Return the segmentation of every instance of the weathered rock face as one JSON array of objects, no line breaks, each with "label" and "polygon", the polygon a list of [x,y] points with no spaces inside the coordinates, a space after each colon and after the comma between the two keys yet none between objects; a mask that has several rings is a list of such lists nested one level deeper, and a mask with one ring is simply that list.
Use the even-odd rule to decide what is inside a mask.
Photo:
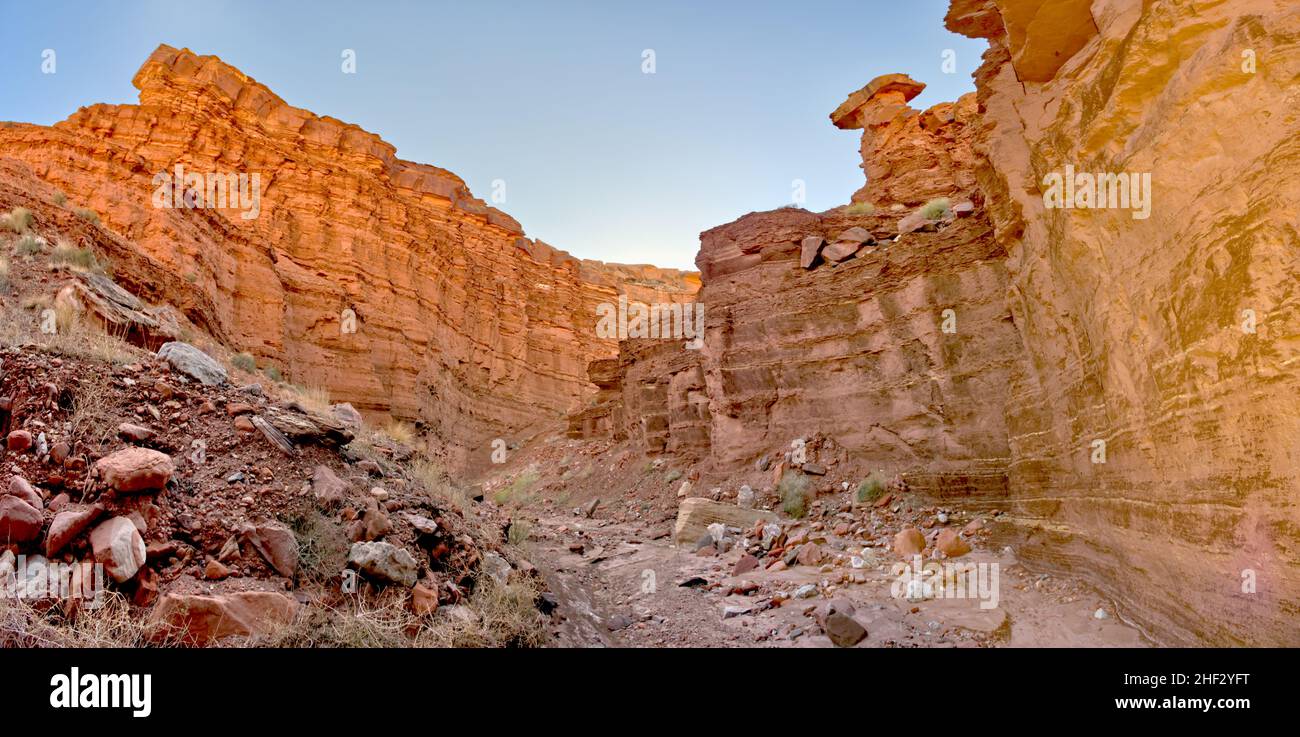
[{"label": "weathered rock face", "polygon": [[[0,130],[0,159],[8,157],[102,216],[103,222],[144,254],[126,254],[118,281],[148,300],[175,304],[197,325],[303,384],[320,386],[366,413],[422,421],[467,461],[472,451],[490,452],[486,439],[575,408],[588,389],[585,365],[594,358],[614,355],[615,343],[596,334],[596,305],[624,295],[643,302],[688,302],[699,285],[693,273],[583,261],[524,236],[518,222],[472,196],[461,179],[444,169],[397,159],[393,146],[356,126],[291,107],[259,83],[217,59],[161,45],[135,75],[140,105],[92,105],[51,128],[18,124]],[[233,181],[223,209],[169,207],[158,174],[175,174],[177,165],[190,174],[247,175],[246,200],[233,201],[239,186]],[[215,190],[204,180],[202,204],[213,204]],[[260,183],[256,204],[252,199],[254,173]]]},{"label": "weathered rock face", "polygon": [[[1021,353],[1005,304],[1005,257],[983,215],[945,222],[935,233],[912,233],[890,243],[899,213],[863,216],[784,209],[751,215],[703,234],[698,263],[705,281],[699,297],[705,308],[706,336],[701,350],[684,350],[680,341],[627,340],[620,344],[620,360],[592,366],[602,388],[596,403],[571,418],[570,435],[630,438],[645,451],[705,460],[714,470],[726,471],[789,448],[793,440],[820,434],[834,440],[834,455],[810,461],[846,460],[858,467],[903,472],[914,489],[1004,495],[1010,453],[1003,415],[1007,387]],[[801,265],[802,240],[812,235],[834,244],[856,227],[879,234],[879,243],[858,245],[854,254],[835,264],[819,258],[810,271]]]},{"label": "weathered rock face", "polygon": [[878,207],[899,204],[915,206],[937,197],[970,198],[975,192],[975,154],[971,146],[979,113],[974,92],[952,103],[941,103],[923,111],[914,110],[907,103],[924,89],[924,85],[900,73],[878,77],[853,94],[831,114],[831,121],[841,129],[863,129],[861,153],[868,183],[852,196],[853,201],[870,203]]},{"label": "weathered rock face", "polygon": [[[936,233],[913,233],[887,243],[898,216],[852,217],[836,211],[821,214],[781,210],[755,214],[704,233],[697,261],[706,280],[702,293],[708,325],[701,361],[710,408],[712,459],[727,467],[749,462],[762,453],[788,449],[792,440],[822,432],[860,466],[906,472],[916,488],[954,485],[1000,491],[1009,454],[1001,403],[1020,351],[1006,311],[1004,255],[983,215],[948,223]],[[833,241],[850,227],[863,227],[879,235],[880,244],[861,247],[855,256],[837,264],[823,263],[810,271],[800,268],[800,240],[812,233]],[[720,273],[720,266],[738,264],[737,251],[758,262],[747,269]]]},{"label": "weathered rock face", "polygon": [[[1300,63],[1300,6],[1274,0],[1237,0],[1209,5],[1180,2],[957,0],[947,18],[949,29],[991,42],[976,80],[985,120],[977,142],[980,180],[999,240],[1008,249],[1009,306],[1028,361],[1012,383],[1007,414],[1014,514],[1035,532],[1019,552],[1087,574],[1153,631],[1172,641],[1296,645],[1295,613],[1300,607],[1300,532],[1294,440],[1300,430],[1300,383],[1296,371],[1300,313],[1295,202],[1300,201],[1300,118],[1295,114]],[[1150,216],[1141,220],[1138,208],[1048,208],[1043,194],[1068,165],[1078,172],[1150,174]]]}]

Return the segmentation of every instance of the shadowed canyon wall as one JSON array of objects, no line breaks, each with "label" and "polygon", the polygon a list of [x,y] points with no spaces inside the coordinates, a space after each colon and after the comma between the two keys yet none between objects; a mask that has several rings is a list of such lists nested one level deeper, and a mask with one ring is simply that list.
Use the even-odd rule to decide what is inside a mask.
[{"label": "shadowed canyon wall", "polygon": [[[1178,642],[1297,644],[1300,603],[1300,521],[1296,474],[1300,425],[1297,204],[1300,193],[1300,6],[1288,1],[955,1],[946,20],[950,29],[991,42],[976,78],[983,113],[977,172],[1011,279],[1007,300],[1028,359],[1015,379],[1007,412],[1014,512],[1034,534],[1023,553],[1085,573],[1163,636]],[[1078,172],[1149,173],[1152,190],[1149,218],[1134,218],[1135,209],[1046,208],[1044,192],[1068,164]]]},{"label": "shadowed canyon wall", "polygon": [[[1152,0],[954,0],[946,21],[952,31],[989,40],[974,95],[920,112],[906,105],[922,86],[901,74],[882,76],[848,98],[831,116],[840,128],[861,129],[866,186],[852,196],[856,206],[818,214],[790,209],[751,214],[702,234],[699,258],[708,327],[704,350],[688,353],[672,342],[623,343],[619,361],[602,364],[599,400],[571,428],[630,438],[647,450],[694,456],[715,469],[732,469],[815,433],[830,437],[852,465],[901,473],[915,487],[973,507],[1007,512],[1000,527],[1025,560],[1088,578],[1161,643],[1300,645],[1300,522],[1296,472],[1300,431],[1298,209],[1300,178],[1300,6],[1282,0],[1199,3]],[[1126,208],[1113,189],[1106,209],[1070,188],[1071,208],[1044,196],[1068,167],[1111,185],[1121,173],[1133,187]],[[838,262],[801,267],[802,243],[810,235],[833,241],[852,226],[865,227],[880,242]],[[938,195],[975,204],[960,217],[920,231],[908,211]],[[944,309],[954,311],[956,332],[941,330]]]},{"label": "shadowed canyon wall", "polygon": [[[295,383],[328,387],[334,400],[350,402],[365,413],[420,421],[458,455],[480,450],[487,457],[486,439],[563,416],[590,393],[585,367],[592,359],[616,354],[615,341],[596,336],[596,305],[623,296],[645,302],[688,302],[699,285],[691,272],[583,261],[525,236],[517,221],[472,196],[461,179],[444,169],[397,159],[394,147],[361,128],[290,106],[257,82],[216,58],[160,46],[133,79],[140,92],[139,105],[92,105],[50,128],[13,123],[0,129],[0,156],[24,163],[39,177],[67,194],[71,203],[97,210],[106,225],[142,250],[145,259],[178,277],[164,294],[136,268],[121,270],[116,277],[132,290],[175,304],[232,346],[281,369]],[[188,172],[260,175],[260,213],[246,220],[241,210],[156,207],[157,174],[173,172],[178,163]],[[356,332],[342,329],[344,310],[356,315]]]}]

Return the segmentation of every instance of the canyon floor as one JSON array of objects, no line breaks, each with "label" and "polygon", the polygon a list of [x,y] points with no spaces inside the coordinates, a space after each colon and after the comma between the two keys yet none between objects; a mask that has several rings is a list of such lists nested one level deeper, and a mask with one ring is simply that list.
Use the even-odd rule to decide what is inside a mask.
[{"label": "canyon floor", "polygon": [[[1146,647],[1154,644],[1101,594],[1072,577],[1036,573],[1019,562],[1012,548],[992,546],[984,533],[971,534],[973,552],[959,559],[965,564],[996,564],[1000,576],[997,599],[898,596],[892,567],[902,560],[882,543],[905,525],[933,526],[938,509],[918,495],[907,495],[885,506],[779,522],[796,531],[809,530],[825,552],[818,564],[734,572],[745,552],[735,548],[723,554],[672,543],[678,477],[674,470],[605,443],[588,443],[555,436],[521,448],[518,460],[483,478],[485,489],[497,488],[503,513],[527,522],[530,533],[523,547],[559,604],[552,624],[553,645],[572,647],[833,647],[818,610],[848,603],[867,632],[856,647]],[[987,528],[997,525],[996,517],[975,518],[954,510],[943,513],[949,524],[958,529],[977,519]],[[882,535],[855,536],[847,531],[846,518],[869,520]],[[846,498],[818,500],[813,510],[852,507]],[[867,547],[863,568],[847,567],[848,554]],[[541,468],[564,469],[565,480],[547,478]],[[616,491],[621,479],[628,488]],[[489,497],[482,504],[497,506]]]}]

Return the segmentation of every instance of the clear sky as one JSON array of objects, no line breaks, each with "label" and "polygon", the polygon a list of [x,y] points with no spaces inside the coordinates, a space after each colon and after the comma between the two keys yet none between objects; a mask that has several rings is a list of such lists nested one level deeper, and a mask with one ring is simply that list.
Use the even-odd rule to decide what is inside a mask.
[{"label": "clear sky", "polygon": [[[847,95],[881,73],[905,72],[930,86],[913,104],[924,107],[968,93],[985,44],[948,33],[942,26],[947,0],[650,0],[395,2],[71,1],[9,2],[0,34],[0,119],[49,124],[65,118],[83,104],[136,102],[130,78],[160,42],[220,57],[270,88],[290,104],[360,125],[395,145],[401,158],[445,167],[463,178],[478,197],[490,200],[496,179],[505,183],[502,208],[520,221],[527,233],[583,258],[693,268],[699,232],[751,212],[792,202],[794,179],[805,182],[807,209],[822,210],[845,203],[862,182],[857,132],[835,130],[827,116]],[[356,74],[341,73],[343,49],[355,50]],[[45,49],[55,50],[55,74],[41,73]],[[643,73],[643,51],[654,50],[655,74]],[[955,74],[942,71],[943,54],[955,52]]]}]

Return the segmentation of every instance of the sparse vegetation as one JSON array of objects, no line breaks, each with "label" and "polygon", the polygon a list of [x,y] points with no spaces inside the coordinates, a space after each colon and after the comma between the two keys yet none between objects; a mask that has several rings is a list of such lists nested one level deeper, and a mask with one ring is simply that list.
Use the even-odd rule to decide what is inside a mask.
[{"label": "sparse vegetation", "polygon": [[850,215],[859,216],[869,216],[875,214],[875,207],[871,203],[863,202],[860,202],[851,204],[845,208],[845,213]]},{"label": "sparse vegetation", "polygon": [[468,509],[470,502],[469,495],[462,489],[454,484],[441,466],[421,456],[411,463],[408,470],[413,480],[423,487],[433,500],[463,513]]},{"label": "sparse vegetation", "polygon": [[393,440],[406,445],[410,445],[414,439],[415,435],[415,428],[409,424],[399,420],[393,419],[385,423],[382,429],[383,433]]},{"label": "sparse vegetation", "polygon": [[782,509],[789,516],[796,519],[802,519],[806,514],[809,501],[808,488],[808,480],[803,474],[793,470],[787,470],[783,475],[778,485],[778,492],[782,501]]},{"label": "sparse vegetation", "polygon": [[79,218],[96,225],[100,225],[100,215],[95,211],[88,208],[76,208],[74,211]]},{"label": "sparse vegetation", "polygon": [[673,469],[668,472],[665,477],[665,481],[667,484],[671,484],[681,478],[683,474],[681,470],[677,469]]},{"label": "sparse vegetation", "polygon": [[919,211],[925,219],[934,220],[940,220],[950,215],[951,209],[949,198],[937,198],[931,200],[921,207]]},{"label": "sparse vegetation", "polygon": [[15,255],[28,258],[32,257],[40,253],[43,247],[41,240],[31,233],[23,234],[15,243],[14,248]]},{"label": "sparse vegetation", "polygon": [[883,495],[887,487],[886,482],[882,475],[872,471],[859,485],[856,491],[856,500],[860,503],[873,503]]},{"label": "sparse vegetation", "polygon": [[283,376],[281,371],[275,366],[267,366],[263,372],[269,379],[277,384],[283,382]]},{"label": "sparse vegetation", "polygon": [[61,190],[55,193],[53,199],[55,204],[61,207],[67,203],[67,196]]},{"label": "sparse vegetation", "polygon": [[528,489],[539,479],[539,473],[534,469],[530,468],[519,474],[509,485],[494,492],[493,497],[494,501],[499,504],[525,504],[529,500]]},{"label": "sparse vegetation", "polygon": [[519,517],[511,518],[507,538],[508,545],[516,546],[520,546],[527,542],[531,535],[533,528],[532,524],[529,520]]},{"label": "sparse vegetation", "polygon": [[106,590],[96,609],[80,608],[67,613],[60,607],[39,606],[39,602],[26,600],[10,596],[0,596],[0,649],[15,647],[102,648],[135,648],[150,644],[146,636],[146,620],[133,611],[130,603],[122,593]]},{"label": "sparse vegetation", "polygon": [[79,270],[96,273],[103,273],[107,272],[106,265],[99,261],[92,250],[88,248],[78,248],[65,241],[59,241],[50,255],[50,264],[66,265]]},{"label": "sparse vegetation", "polygon": [[313,504],[304,502],[281,518],[295,534],[299,549],[299,577],[315,585],[325,585],[338,576],[345,566],[350,545],[343,528],[332,519],[321,513]]},{"label": "sparse vegetation", "polygon": [[231,362],[234,367],[246,372],[252,373],[256,371],[256,360],[252,355],[246,352],[242,352],[231,357]]},{"label": "sparse vegetation", "polygon": [[545,619],[536,608],[538,593],[534,583],[523,579],[501,584],[487,576],[477,583],[468,603],[454,607],[444,607],[428,617],[418,617],[407,607],[407,598],[401,592],[390,590],[377,597],[359,599],[349,606],[336,608],[311,607],[291,626],[276,636],[258,644],[280,647],[338,648],[343,647],[406,647],[429,648],[467,647],[541,647],[549,641]]},{"label": "sparse vegetation", "polygon": [[294,400],[308,411],[326,415],[330,414],[330,397],[328,389],[319,386],[307,387],[296,385],[290,385]]},{"label": "sparse vegetation", "polygon": [[22,234],[27,233],[33,222],[33,217],[32,213],[29,209],[22,207],[15,207],[2,218],[3,225],[15,233]]}]

